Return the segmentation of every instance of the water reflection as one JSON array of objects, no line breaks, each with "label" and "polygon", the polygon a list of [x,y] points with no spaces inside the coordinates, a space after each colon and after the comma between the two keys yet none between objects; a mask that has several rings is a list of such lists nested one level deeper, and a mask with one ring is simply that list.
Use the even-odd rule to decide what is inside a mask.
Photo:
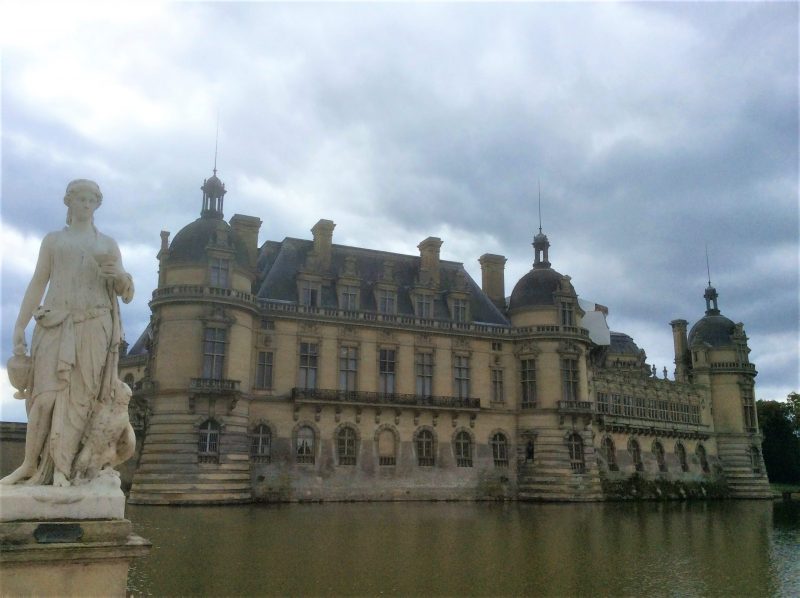
[{"label": "water reflection", "polygon": [[631,595],[800,595],[800,503],[771,503],[766,500],[706,503],[571,504],[431,503],[384,503],[180,508],[128,506],[128,515],[138,533],[154,542],[152,554],[134,565],[128,582],[132,592],[153,595],[577,595],[608,596]]}]

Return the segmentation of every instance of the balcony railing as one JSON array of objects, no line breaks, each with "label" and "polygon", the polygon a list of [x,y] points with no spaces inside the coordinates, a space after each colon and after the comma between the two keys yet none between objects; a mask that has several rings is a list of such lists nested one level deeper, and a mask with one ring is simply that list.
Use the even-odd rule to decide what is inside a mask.
[{"label": "balcony railing", "polygon": [[450,409],[467,409],[476,410],[480,408],[480,398],[466,398],[450,396],[424,396],[409,394],[369,392],[365,391],[347,391],[328,389],[314,389],[292,388],[292,399],[296,401],[337,402],[360,404],[390,405],[432,407]]},{"label": "balcony railing", "polygon": [[589,401],[558,400],[558,411],[562,413],[590,414],[594,412],[594,403]]},{"label": "balcony railing", "polygon": [[240,380],[205,378],[191,378],[190,383],[190,390],[205,392],[221,393],[239,392]]}]

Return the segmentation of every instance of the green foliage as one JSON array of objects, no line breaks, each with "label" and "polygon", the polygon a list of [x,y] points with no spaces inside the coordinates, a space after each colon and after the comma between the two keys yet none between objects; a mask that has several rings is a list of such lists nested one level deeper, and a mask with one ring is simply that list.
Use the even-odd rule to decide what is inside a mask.
[{"label": "green foliage", "polygon": [[758,417],[763,437],[762,452],[768,475],[772,482],[783,483],[800,483],[800,395],[791,392],[786,402],[757,400]]}]

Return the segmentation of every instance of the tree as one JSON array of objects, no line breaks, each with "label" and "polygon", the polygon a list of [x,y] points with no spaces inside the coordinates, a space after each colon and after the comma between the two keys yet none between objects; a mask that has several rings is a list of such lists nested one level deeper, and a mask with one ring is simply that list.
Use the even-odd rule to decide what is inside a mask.
[{"label": "tree", "polygon": [[787,483],[800,483],[800,395],[791,392],[786,402],[757,400],[758,417],[763,437],[762,452],[768,475],[772,482]]}]

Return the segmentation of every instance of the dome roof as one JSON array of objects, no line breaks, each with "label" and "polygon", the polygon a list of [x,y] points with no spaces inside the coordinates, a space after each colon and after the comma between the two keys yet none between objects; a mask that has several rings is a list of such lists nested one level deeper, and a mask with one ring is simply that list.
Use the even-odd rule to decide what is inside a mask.
[{"label": "dome roof", "polygon": [[225,194],[226,192],[224,185],[220,179],[214,174],[204,182],[202,189],[204,191],[209,195],[214,197],[218,197]]},{"label": "dome roof", "polygon": [[513,289],[509,302],[509,311],[526,307],[544,305],[555,305],[553,293],[559,290],[561,282],[564,278],[561,274],[549,267],[535,267],[520,279]]},{"label": "dome roof", "polygon": [[733,345],[732,337],[735,329],[735,324],[729,319],[724,316],[717,314],[707,314],[692,327],[688,335],[688,342],[690,347],[696,344],[705,343],[715,348]]},{"label": "dome roof", "polygon": [[611,331],[610,336],[609,354],[638,356],[641,350],[631,337],[624,333]]},{"label": "dome roof", "polygon": [[206,250],[209,245],[215,245],[234,250],[236,262],[245,268],[249,268],[249,257],[246,245],[234,232],[228,223],[220,218],[201,217],[183,228],[175,236],[170,246],[169,251],[168,263],[206,263],[209,257]]}]

